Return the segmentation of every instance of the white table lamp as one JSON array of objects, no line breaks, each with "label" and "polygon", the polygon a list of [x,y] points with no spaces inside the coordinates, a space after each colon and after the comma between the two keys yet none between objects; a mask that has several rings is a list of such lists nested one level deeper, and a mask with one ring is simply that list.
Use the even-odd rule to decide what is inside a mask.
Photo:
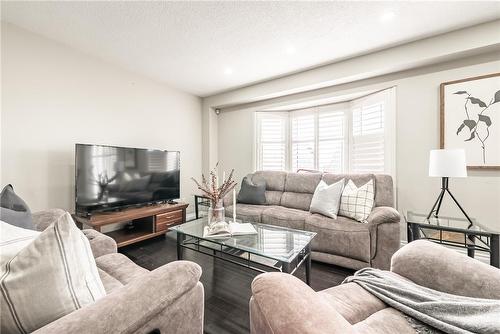
[{"label": "white table lamp", "polygon": [[467,177],[467,173],[465,151],[462,149],[439,149],[439,150],[430,150],[429,167],[429,177],[442,177],[442,184],[441,191],[437,199],[427,217],[428,220],[432,216],[438,218],[439,213],[445,193],[448,193],[453,200],[470,223],[469,227],[473,225],[472,221],[450,191],[448,186],[450,177]]}]

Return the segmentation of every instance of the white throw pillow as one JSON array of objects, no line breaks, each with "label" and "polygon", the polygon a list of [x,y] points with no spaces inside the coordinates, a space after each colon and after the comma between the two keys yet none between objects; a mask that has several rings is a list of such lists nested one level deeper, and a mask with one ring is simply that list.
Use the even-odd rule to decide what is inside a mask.
[{"label": "white throw pillow", "polygon": [[328,186],[322,179],[316,188],[312,199],[309,212],[313,213],[319,213],[328,217],[336,219],[339,209],[340,204],[340,200],[344,186],[344,179],[339,181]]},{"label": "white throw pillow", "polygon": [[[9,240],[2,240],[0,247],[0,295],[1,333],[26,333],[34,331],[47,324],[86,305],[91,304],[106,294],[97,269],[88,240],[82,232],[75,225],[70,215],[66,213],[41,233],[33,235],[21,231],[20,235]],[[7,230],[2,222],[2,233]]]},{"label": "white throw pillow", "polygon": [[351,179],[349,180],[342,193],[340,204],[339,215],[351,218],[361,222],[366,222],[367,217],[370,215],[374,205],[374,185],[373,180],[371,180],[362,186],[358,188]]}]

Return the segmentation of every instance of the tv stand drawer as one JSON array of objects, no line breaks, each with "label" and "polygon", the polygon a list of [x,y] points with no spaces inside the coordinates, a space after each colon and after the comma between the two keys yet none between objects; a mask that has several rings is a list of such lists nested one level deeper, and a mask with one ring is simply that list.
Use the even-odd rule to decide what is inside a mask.
[{"label": "tv stand drawer", "polygon": [[183,219],[183,210],[175,210],[177,211],[173,211],[161,214],[156,215],[156,230],[157,232],[161,231],[165,231],[167,230],[169,226],[177,224],[182,223]]}]

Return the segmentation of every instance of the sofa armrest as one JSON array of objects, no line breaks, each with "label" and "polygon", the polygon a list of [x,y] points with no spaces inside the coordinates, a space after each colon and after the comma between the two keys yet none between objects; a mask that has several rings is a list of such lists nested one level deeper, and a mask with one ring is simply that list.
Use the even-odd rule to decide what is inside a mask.
[{"label": "sofa armrest", "polygon": [[[38,334],[69,333],[90,333],[97,334],[114,333],[118,334],[147,332],[157,328],[162,333],[187,332],[182,330],[188,328],[190,333],[202,333],[203,323],[203,293],[199,294],[200,288],[199,279],[201,275],[201,269],[197,264],[187,261],[176,261],[167,264],[142,276],[132,282],[95,302],[69,314],[33,332]],[[184,296],[194,296],[189,300],[183,301]],[[199,292],[193,294],[193,290]]]},{"label": "sofa armrest", "polygon": [[42,231],[46,229],[50,224],[56,221],[63,215],[67,212],[66,211],[61,209],[55,208],[53,209],[49,209],[36,212],[32,213],[32,220],[35,227],[38,231]]},{"label": "sofa armrest", "polygon": [[388,223],[397,223],[399,224],[401,220],[401,216],[397,210],[391,207],[385,206],[380,206],[378,207],[374,207],[372,211],[368,217],[367,220],[369,224],[376,225]]},{"label": "sofa armrest", "polygon": [[500,270],[492,266],[479,262],[479,261],[435,243],[423,240],[418,240],[409,243],[396,252],[393,257],[391,263],[391,271],[407,278],[417,284],[436,290],[448,293],[479,298],[500,299]]},{"label": "sofa armrest", "polygon": [[329,333],[334,334],[338,333],[346,334],[353,333],[352,326],[321,296],[300,280],[292,275],[280,273],[265,273],[256,277],[252,283],[252,293],[250,319],[252,334],[263,333],[285,334]]},{"label": "sofa armrest", "polygon": [[371,240],[371,266],[379,269],[388,270],[390,266],[390,260],[392,256],[400,247],[400,226],[401,216],[398,211],[391,207],[384,206],[374,208],[367,219]]},{"label": "sofa armrest", "polygon": [[117,245],[116,241],[112,238],[106,235],[95,230],[89,229],[82,230],[82,231],[89,241],[94,258],[97,258],[104,255],[117,252]]}]

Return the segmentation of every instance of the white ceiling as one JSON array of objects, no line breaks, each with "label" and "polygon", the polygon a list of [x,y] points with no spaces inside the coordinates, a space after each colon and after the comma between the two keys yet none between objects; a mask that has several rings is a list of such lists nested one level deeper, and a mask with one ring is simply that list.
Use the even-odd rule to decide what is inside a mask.
[{"label": "white ceiling", "polygon": [[423,2],[373,2],[369,1],[303,2],[122,2],[9,2],[1,1],[2,19],[131,70],[200,96],[205,96],[361,54],[468,26],[500,18],[500,2],[473,1]]}]

